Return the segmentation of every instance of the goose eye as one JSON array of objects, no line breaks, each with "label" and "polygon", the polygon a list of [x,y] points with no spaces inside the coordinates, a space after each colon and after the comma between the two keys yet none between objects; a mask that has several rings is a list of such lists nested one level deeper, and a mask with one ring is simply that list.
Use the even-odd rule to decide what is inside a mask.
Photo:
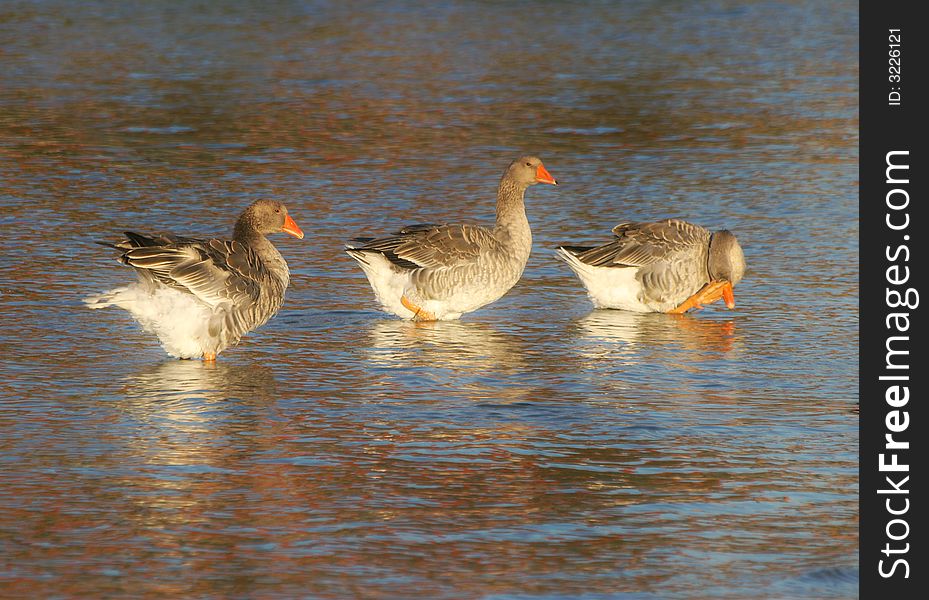
[{"label": "goose eye", "polygon": [[530,167],[533,165],[529,162],[524,163],[527,164],[525,165]]}]

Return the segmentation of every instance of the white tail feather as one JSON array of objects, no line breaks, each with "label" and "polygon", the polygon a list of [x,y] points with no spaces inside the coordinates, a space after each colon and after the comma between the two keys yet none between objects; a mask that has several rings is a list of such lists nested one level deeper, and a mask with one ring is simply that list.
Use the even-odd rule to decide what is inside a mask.
[{"label": "white tail feather", "polygon": [[214,310],[200,302],[189,293],[161,286],[154,289],[139,283],[85,298],[84,302],[92,309],[116,306],[129,312],[145,330],[157,336],[168,354],[180,358],[197,358],[208,352],[216,352],[218,340],[208,334],[209,321],[214,315]]}]

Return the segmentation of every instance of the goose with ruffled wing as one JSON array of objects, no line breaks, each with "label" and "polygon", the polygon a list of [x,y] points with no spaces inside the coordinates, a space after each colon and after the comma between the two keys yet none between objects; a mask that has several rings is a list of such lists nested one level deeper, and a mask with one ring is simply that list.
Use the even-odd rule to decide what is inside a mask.
[{"label": "goose with ruffled wing", "polygon": [[116,306],[127,310],[147,331],[155,334],[170,355],[180,358],[201,358],[212,362],[220,352],[238,343],[242,336],[267,322],[281,308],[289,280],[289,269],[283,257],[265,235],[282,231],[300,239],[304,235],[281,202],[260,199],[251,205],[238,217],[231,240],[190,238],[172,235],[147,235],[125,231],[125,239],[116,243],[98,242],[119,251],[119,262],[134,269],[138,279],[136,283],[84,299],[88,306],[95,309]]}]

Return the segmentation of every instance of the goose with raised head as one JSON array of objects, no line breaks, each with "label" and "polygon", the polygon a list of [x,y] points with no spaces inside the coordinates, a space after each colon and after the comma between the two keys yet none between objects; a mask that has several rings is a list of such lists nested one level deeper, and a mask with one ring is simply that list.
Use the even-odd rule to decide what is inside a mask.
[{"label": "goose with raised head", "polygon": [[523,156],[509,164],[498,185],[495,224],[491,228],[469,224],[417,225],[406,227],[388,237],[356,239],[357,245],[347,245],[347,253],[358,262],[370,282],[377,300],[384,310],[405,319],[426,321],[455,319],[499,299],[518,282],[527,263],[533,241],[524,205],[524,195],[527,188],[538,183],[557,184],[540,159],[533,156]]},{"label": "goose with raised head", "polygon": [[282,203],[270,200],[258,200],[245,209],[236,222],[231,240],[189,238],[172,235],[146,235],[125,231],[125,240],[115,243],[97,242],[119,251],[119,262],[134,268],[139,282],[84,299],[88,306],[93,309],[115,306],[125,309],[147,330],[158,337],[167,353],[178,358],[201,358],[212,362],[220,352],[238,343],[242,336],[267,322],[281,308],[289,279],[289,269],[281,254],[267,238],[267,234],[283,232],[302,240],[303,234]]},{"label": "goose with raised head", "polygon": [[601,246],[560,246],[557,255],[566,262],[583,283],[594,306],[598,308],[612,308],[640,312],[682,313],[722,299],[730,309],[735,307],[733,287],[742,280],[745,270],[744,254],[735,236],[726,229],[712,233],[704,228],[678,219],[667,219],[656,222],[622,223],[613,229],[615,239]]}]

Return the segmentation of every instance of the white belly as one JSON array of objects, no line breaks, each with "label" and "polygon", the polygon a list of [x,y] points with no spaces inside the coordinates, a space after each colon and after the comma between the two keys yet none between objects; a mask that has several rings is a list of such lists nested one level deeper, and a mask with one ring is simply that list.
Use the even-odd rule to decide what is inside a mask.
[{"label": "white belly", "polygon": [[559,249],[558,254],[573,270],[586,288],[588,295],[595,307],[617,309],[639,312],[652,312],[661,311],[658,307],[645,303],[641,300],[642,294],[641,282],[636,278],[638,267],[595,267],[581,262],[572,253]]},{"label": "white belly", "polygon": [[467,281],[466,278],[443,290],[441,299],[423,297],[412,281],[411,272],[405,269],[399,269],[382,255],[375,253],[366,253],[363,261],[356,258],[367,276],[379,304],[386,311],[407,320],[414,318],[414,313],[403,305],[400,299],[404,297],[424,311],[431,313],[438,320],[456,320],[464,314],[475,310],[498,299],[513,286],[507,282],[491,281]]},{"label": "white belly", "polygon": [[592,267],[594,273],[579,276],[587,289],[590,299],[597,308],[609,308],[640,312],[652,312],[656,309],[640,300],[642,288],[640,282],[636,279],[637,267],[622,267],[618,268],[604,267]]},{"label": "white belly", "polygon": [[90,308],[102,308],[108,306],[117,306],[126,310],[139,322],[143,329],[156,335],[167,353],[178,358],[199,358],[206,352],[217,353],[225,348],[218,346],[219,341],[208,333],[210,319],[215,315],[214,311],[190,294],[163,286],[152,288],[140,283],[115,289],[103,294],[84,299]]}]

